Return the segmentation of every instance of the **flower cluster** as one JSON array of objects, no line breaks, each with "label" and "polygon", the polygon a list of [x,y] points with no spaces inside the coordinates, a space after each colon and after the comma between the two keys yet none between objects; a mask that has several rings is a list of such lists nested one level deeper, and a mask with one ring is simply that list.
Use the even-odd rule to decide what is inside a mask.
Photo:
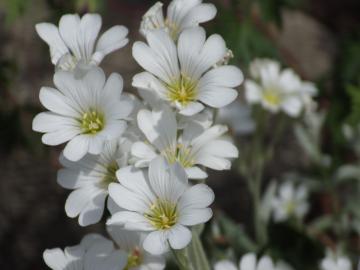
[{"label": "flower cluster", "polygon": [[215,124],[213,120],[214,109],[222,108],[234,101],[239,93],[235,88],[243,82],[243,75],[239,68],[226,64],[229,52],[222,37],[216,34],[206,37],[206,31],[198,24],[214,18],[217,9],[212,5],[190,0],[173,0],[168,7],[167,18],[163,16],[161,3],[157,3],[144,15],[140,30],[147,42],[135,42],[132,49],[134,58],[145,71],[133,77],[132,86],[136,87],[141,98],[123,92],[123,80],[120,74],[114,73],[107,77],[99,65],[106,55],[126,45],[128,30],[123,26],[113,26],[98,38],[102,19],[98,14],[74,15],[64,15],[57,26],[47,23],[36,24],[37,33],[49,45],[52,63],[56,66],[53,80],[55,87],[43,87],[40,91],[40,102],[48,111],[39,113],[33,120],[33,130],[43,133],[42,142],[51,146],[66,144],[60,156],[60,162],[64,167],[58,171],[57,180],[62,187],[72,190],[65,203],[65,213],[72,218],[78,217],[78,225],[85,226],[97,223],[109,212],[110,216],[107,220],[107,229],[112,241],[98,235],[86,235],[78,246],[44,251],[44,261],[51,269],[120,269],[165,269],[164,255],[167,251],[183,249],[190,243],[194,233],[191,227],[207,222],[212,216],[211,204],[214,200],[214,192],[205,184],[188,181],[194,179],[206,179],[208,175],[205,169],[228,170],[231,166],[231,160],[238,157],[238,149],[225,135],[227,126]]}]

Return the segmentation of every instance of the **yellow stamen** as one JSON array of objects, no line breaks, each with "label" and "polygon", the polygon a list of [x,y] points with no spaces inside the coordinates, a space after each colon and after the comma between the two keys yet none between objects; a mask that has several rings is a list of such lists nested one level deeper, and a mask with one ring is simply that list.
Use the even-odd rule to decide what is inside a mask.
[{"label": "yellow stamen", "polygon": [[173,203],[168,201],[163,200],[159,200],[150,206],[150,210],[149,212],[144,214],[144,215],[149,221],[152,225],[152,226],[158,230],[164,230],[169,229],[177,223],[178,217],[177,209],[176,204]]}]

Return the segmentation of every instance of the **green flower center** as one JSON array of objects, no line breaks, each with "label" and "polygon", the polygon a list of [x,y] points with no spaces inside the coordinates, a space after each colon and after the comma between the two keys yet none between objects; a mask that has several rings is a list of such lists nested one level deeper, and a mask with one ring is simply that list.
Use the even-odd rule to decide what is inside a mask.
[{"label": "green flower center", "polygon": [[169,33],[171,37],[173,40],[177,40],[177,39],[179,35],[180,30],[178,26],[177,24],[176,26],[176,24],[172,22],[167,19],[165,20],[165,24],[169,30]]},{"label": "green flower center", "polygon": [[167,160],[168,162],[172,164],[173,163],[178,162],[183,166],[181,167],[187,168],[192,167],[195,163],[194,157],[190,147],[185,147],[185,146],[181,144],[177,144],[176,148],[171,147],[163,151],[162,154]]},{"label": "green flower center", "polygon": [[129,253],[128,257],[127,264],[124,269],[125,270],[130,270],[132,268],[140,266],[142,261],[141,254],[138,248],[136,248],[131,252]]},{"label": "green flower center", "polygon": [[165,200],[157,200],[152,206],[151,204],[150,210],[149,212],[144,214],[145,218],[147,218],[153,227],[157,229],[158,230],[162,230],[169,229],[177,223],[178,218],[178,214],[176,204],[173,203]]},{"label": "green flower center", "polygon": [[89,112],[85,112],[82,116],[82,119],[80,120],[81,124],[82,133],[85,134],[95,134],[101,131],[104,127],[104,115],[101,113],[95,110],[90,110]]},{"label": "green flower center", "polygon": [[106,168],[106,172],[101,182],[100,181],[100,186],[106,189],[109,185],[110,183],[117,182],[116,172],[119,168],[119,167],[116,161],[111,162]]},{"label": "green flower center", "polygon": [[280,94],[279,91],[272,89],[268,89],[263,92],[263,97],[266,102],[272,105],[276,106],[280,104],[282,99]]},{"label": "green flower center", "polygon": [[292,215],[294,213],[296,206],[295,202],[293,201],[289,201],[288,203],[287,201],[286,207],[286,211],[288,215]]},{"label": "green flower center", "polygon": [[167,84],[168,93],[168,97],[171,102],[175,102],[180,104],[183,106],[185,106],[196,99],[197,91],[197,83],[191,81],[188,77],[181,75],[180,79],[168,85]]}]

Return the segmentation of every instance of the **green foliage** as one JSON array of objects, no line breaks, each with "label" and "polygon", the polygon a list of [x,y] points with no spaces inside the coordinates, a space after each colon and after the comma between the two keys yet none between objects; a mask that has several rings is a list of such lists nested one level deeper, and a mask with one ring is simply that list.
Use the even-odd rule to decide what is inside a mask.
[{"label": "green foliage", "polygon": [[[278,53],[275,47],[272,43],[266,36],[266,35],[257,28],[252,21],[251,18],[246,16],[241,19],[238,17],[236,9],[226,9],[219,7],[218,17],[218,21],[216,25],[213,29],[213,31],[222,35],[226,41],[228,46],[233,52],[237,63],[239,63],[245,67],[255,58],[267,57],[272,58],[278,58]],[[248,13],[245,10],[244,15]]]},{"label": "green foliage", "polygon": [[301,6],[303,2],[302,0],[258,0],[258,2],[261,12],[263,18],[268,21],[272,21],[276,23],[276,24],[280,26],[282,21],[281,20],[281,10],[286,7],[291,8],[297,8]]},{"label": "green foliage", "polygon": [[17,18],[23,14],[26,8],[29,1],[23,0],[7,0],[5,1],[6,13],[6,22],[8,25],[14,22]]},{"label": "green foliage", "polygon": [[360,121],[360,86],[356,86],[351,85],[347,86],[346,91],[350,98],[351,106],[351,111],[349,116],[348,117],[348,122],[349,120],[350,124],[355,125],[359,123]]}]

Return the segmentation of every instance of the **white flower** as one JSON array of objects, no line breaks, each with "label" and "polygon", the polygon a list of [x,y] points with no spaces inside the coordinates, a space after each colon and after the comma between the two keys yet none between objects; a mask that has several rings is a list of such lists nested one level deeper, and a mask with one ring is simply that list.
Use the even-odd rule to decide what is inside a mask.
[{"label": "white flower", "polygon": [[258,261],[256,258],[256,255],[253,253],[247,253],[241,258],[238,269],[236,266],[233,262],[226,260],[220,261],[215,264],[214,270],[238,270],[236,269],[245,270],[291,270],[293,269],[289,265],[282,261],[279,261],[275,264],[269,256],[265,256],[261,257]]},{"label": "white flower", "polygon": [[342,255],[337,254],[337,252],[332,252],[329,250],[327,250],[327,254],[326,257],[322,260],[320,265],[321,269],[322,270],[351,270],[352,268],[351,262],[349,258],[345,256],[340,256]]},{"label": "white flower", "polygon": [[204,109],[204,104],[216,108],[221,108],[231,103],[237,97],[238,93],[234,88],[240,85],[243,79],[241,71],[235,66],[224,65],[219,67],[213,68],[214,65],[223,58],[226,53],[226,48],[224,40],[217,34],[212,35],[206,41],[206,34],[203,28],[199,27],[195,27],[184,30],[180,35],[176,46],[174,42],[166,32],[159,30],[155,30],[148,33],[147,38],[148,45],[143,42],[136,42],[133,46],[133,57],[146,71],[134,76],[132,85],[144,91],[151,91],[157,94],[159,98],[166,101],[177,108],[181,114],[188,115],[193,115]]},{"label": "white flower", "polygon": [[161,270],[165,268],[165,258],[162,256],[156,256],[151,254],[147,252],[143,249],[143,242],[146,234],[139,232],[125,230],[120,226],[107,226],[107,230],[111,237],[115,242],[120,249],[126,251],[128,255],[128,261],[125,270]]},{"label": "white flower", "polygon": [[225,170],[230,169],[231,165],[230,159],[238,157],[238,149],[222,135],[227,131],[227,127],[222,125],[217,125],[207,128],[194,122],[189,122],[187,125],[183,126],[183,130],[179,131],[175,113],[169,108],[164,106],[159,110],[150,111],[146,110],[141,110],[138,114],[138,126],[145,136],[148,142],[144,142],[140,141],[133,144],[131,151],[136,167],[147,167],[152,160],[159,155],[165,157],[169,163],[178,162],[185,170],[190,179],[204,179],[208,175],[196,165],[201,165],[216,170]]},{"label": "white flower", "polygon": [[125,229],[129,230],[142,231],[148,233],[143,243],[144,249],[154,255],[159,255],[169,251],[169,244],[172,249],[182,249],[188,245],[192,237],[191,231],[187,227],[207,222],[212,216],[212,211],[208,206],[214,201],[214,193],[206,184],[198,184],[190,187],[188,184],[188,179],[185,172],[181,166],[177,163],[170,165],[163,158],[159,157],[151,162],[148,171],[148,177],[141,170],[131,167],[120,169],[117,174],[120,184],[112,183],[109,188],[109,193],[111,197],[123,210],[113,215],[108,221],[108,225],[114,224],[123,225]]},{"label": "white flower", "polygon": [[114,26],[101,35],[97,42],[96,42],[102,23],[101,15],[95,14],[86,14],[80,19],[79,15],[75,14],[68,14],[61,17],[58,27],[50,23],[40,23],[36,25],[36,30],[38,34],[50,47],[51,60],[54,65],[63,70],[73,70],[77,68],[83,69],[90,65],[98,65],[106,55],[126,45],[128,42],[127,36],[128,32],[127,28],[123,26]]},{"label": "white flower", "polygon": [[123,85],[123,81],[120,75],[113,73],[105,82],[105,76],[102,70],[98,68],[93,68],[81,79],[77,81],[71,73],[64,71],[58,71],[54,76],[54,83],[57,89],[47,87],[43,87],[40,91],[40,102],[50,111],[41,113],[36,116],[33,121],[33,130],[45,133],[42,137],[42,143],[49,145],[57,145],[68,142],[64,150],[64,156],[71,161],[75,161],[79,160],[87,153],[94,154],[98,154],[102,151],[104,142],[117,138],[122,134],[126,127],[125,119],[130,113],[133,105],[127,100],[122,100],[121,96]]},{"label": "white flower", "polygon": [[126,252],[115,249],[112,241],[108,240],[101,236],[96,234],[91,234],[84,237],[79,245],[65,248],[63,252],[60,248],[48,249],[44,251],[43,256],[45,262],[52,270],[91,270],[95,269],[108,270],[123,270],[127,262]]},{"label": "white flower", "polygon": [[309,203],[307,202],[308,192],[307,188],[303,185],[298,185],[300,186],[295,187],[293,181],[287,181],[280,186],[278,196],[274,198],[272,202],[273,214],[274,220],[278,222],[284,221],[292,217],[294,217],[298,219],[302,219],[308,211],[309,207]]},{"label": "white flower", "polygon": [[165,19],[163,14],[162,3],[158,2],[149,9],[143,17],[140,28],[140,32],[145,37],[151,30],[160,29],[166,30],[175,41],[181,32],[186,28],[197,26],[201,23],[209,21],[215,17],[217,11],[215,6],[212,4],[202,3],[202,0],[173,0],[169,5],[167,11],[167,16]]},{"label": "white flower", "polygon": [[224,260],[217,262],[214,266],[214,270],[238,270],[238,269],[234,263],[230,261],[226,260]]},{"label": "white flower", "polygon": [[65,168],[59,170],[57,180],[62,187],[73,190],[66,201],[65,207],[66,213],[69,217],[75,217],[79,215],[79,225],[85,226],[99,222],[103,214],[104,210],[105,201],[108,194],[108,187],[110,183],[117,182],[116,171],[120,168],[128,165],[128,155],[131,145],[129,141],[125,139],[118,140],[116,139],[105,143],[103,150],[99,155],[86,154],[80,161],[74,162],[69,161],[63,157],[59,160]]},{"label": "white flower", "polygon": [[298,75],[294,73],[294,71],[288,68],[281,71],[279,63],[275,61],[266,59],[255,59],[250,65],[250,73],[253,79],[253,80],[248,79],[245,83],[245,96],[248,102],[252,104],[260,103],[264,109],[268,110],[273,113],[277,113],[281,110],[290,116],[295,117],[299,116],[303,109],[308,106],[308,105],[317,91],[314,85],[309,82],[303,82]]}]

